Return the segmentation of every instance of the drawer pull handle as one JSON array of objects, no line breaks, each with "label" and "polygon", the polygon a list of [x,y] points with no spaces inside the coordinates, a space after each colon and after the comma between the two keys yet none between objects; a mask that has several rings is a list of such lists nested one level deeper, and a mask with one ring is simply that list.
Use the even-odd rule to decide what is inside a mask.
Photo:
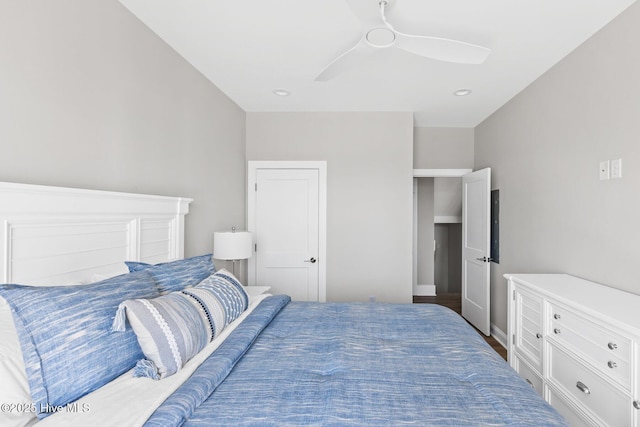
[{"label": "drawer pull handle", "polygon": [[561,319],[561,315],[556,313],[553,317],[555,318],[553,319],[559,320]]},{"label": "drawer pull handle", "polygon": [[536,336],[537,339],[541,339],[542,337],[543,336],[539,333],[537,333]]},{"label": "drawer pull handle", "polygon": [[558,328],[555,328],[554,331],[555,334],[560,334],[561,332],[562,331]]},{"label": "drawer pull handle", "polygon": [[640,402],[636,400],[636,401],[633,402],[633,404],[634,408],[640,410]]},{"label": "drawer pull handle", "polygon": [[586,394],[590,394],[590,391],[588,387],[583,383],[579,381],[578,381],[576,385],[577,388],[581,391]]},{"label": "drawer pull handle", "polygon": [[[530,379],[526,379],[526,382],[532,387],[534,387],[534,385]],[[635,402],[634,403],[635,405]]]},{"label": "drawer pull handle", "polygon": [[617,367],[617,366],[616,362],[612,361],[610,361],[607,363],[608,367],[612,369]]},{"label": "drawer pull handle", "polygon": [[613,343],[614,342],[609,342],[608,344],[608,348],[612,350],[614,350],[618,348],[617,344]]}]

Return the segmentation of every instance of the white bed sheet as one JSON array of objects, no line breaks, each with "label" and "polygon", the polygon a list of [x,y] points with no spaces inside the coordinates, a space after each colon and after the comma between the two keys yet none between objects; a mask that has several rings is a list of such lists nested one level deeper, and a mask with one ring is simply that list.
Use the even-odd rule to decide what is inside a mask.
[{"label": "white bed sheet", "polygon": [[146,378],[134,378],[131,370],[97,390],[87,395],[36,424],[39,427],[61,426],[98,427],[142,426],[158,407],[181,385],[187,380],[196,369],[256,307],[258,303],[271,294],[251,295],[249,286],[250,302],[248,309],[239,317],[222,331],[220,335],[185,365],[182,369],[172,376],[158,381]]}]

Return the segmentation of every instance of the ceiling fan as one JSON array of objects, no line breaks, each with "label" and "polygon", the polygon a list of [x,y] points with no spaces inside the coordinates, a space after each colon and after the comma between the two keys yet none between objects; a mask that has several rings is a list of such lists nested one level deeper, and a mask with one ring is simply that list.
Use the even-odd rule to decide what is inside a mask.
[{"label": "ceiling fan", "polygon": [[378,8],[374,8],[370,2],[365,3],[361,0],[346,0],[353,12],[361,21],[365,30],[362,37],[355,46],[340,55],[333,61],[316,77],[315,81],[328,81],[354,65],[363,58],[382,48],[397,48],[421,56],[442,61],[465,64],[482,64],[491,52],[489,48],[456,40],[436,37],[407,34],[397,30],[386,20],[385,11],[391,0],[379,0]]}]

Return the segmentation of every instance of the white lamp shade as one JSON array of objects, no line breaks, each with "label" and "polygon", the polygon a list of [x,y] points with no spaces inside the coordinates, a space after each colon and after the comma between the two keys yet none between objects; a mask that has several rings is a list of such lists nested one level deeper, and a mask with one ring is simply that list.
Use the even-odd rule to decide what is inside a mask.
[{"label": "white lamp shade", "polygon": [[250,258],[252,253],[252,236],[250,232],[214,232],[213,253],[213,258],[223,260],[240,260]]}]

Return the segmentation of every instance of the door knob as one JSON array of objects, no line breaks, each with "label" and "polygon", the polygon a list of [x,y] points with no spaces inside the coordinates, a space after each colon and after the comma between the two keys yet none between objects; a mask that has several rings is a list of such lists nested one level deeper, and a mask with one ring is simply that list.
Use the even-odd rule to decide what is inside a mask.
[{"label": "door knob", "polygon": [[317,260],[316,259],[312,257],[313,258],[308,259],[310,260],[305,260],[304,262],[316,263]]}]

